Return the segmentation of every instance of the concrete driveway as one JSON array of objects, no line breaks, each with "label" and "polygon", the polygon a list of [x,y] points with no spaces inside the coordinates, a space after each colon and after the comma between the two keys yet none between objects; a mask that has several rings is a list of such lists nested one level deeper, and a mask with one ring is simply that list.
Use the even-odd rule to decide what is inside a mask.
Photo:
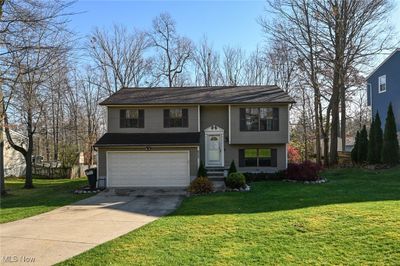
[{"label": "concrete driveway", "polygon": [[183,197],[179,195],[118,196],[102,193],[97,195],[67,206],[39,215],[13,222],[0,224],[0,239],[1,265],[25,265],[29,264],[44,265],[51,265],[65,260],[105,242],[120,236],[155,220],[175,210],[179,205]]}]

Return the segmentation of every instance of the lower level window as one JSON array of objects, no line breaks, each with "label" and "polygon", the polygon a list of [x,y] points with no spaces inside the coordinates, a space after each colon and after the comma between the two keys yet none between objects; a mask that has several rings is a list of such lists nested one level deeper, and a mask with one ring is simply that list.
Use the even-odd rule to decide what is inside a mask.
[{"label": "lower level window", "polygon": [[239,166],[242,167],[276,167],[277,163],[276,149],[264,148],[250,148],[248,149],[240,149],[239,152]]}]

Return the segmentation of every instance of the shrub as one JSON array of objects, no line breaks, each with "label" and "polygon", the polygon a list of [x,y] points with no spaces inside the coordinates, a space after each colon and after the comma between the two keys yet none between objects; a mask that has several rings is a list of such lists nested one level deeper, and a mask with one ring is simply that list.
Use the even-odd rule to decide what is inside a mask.
[{"label": "shrub", "polygon": [[360,133],[358,130],[355,138],[355,143],[353,148],[351,152],[351,158],[353,163],[358,163],[358,151],[360,139]]},{"label": "shrub", "polygon": [[213,184],[207,177],[203,177],[201,176],[196,178],[191,182],[191,183],[188,189],[189,192],[195,194],[204,194],[213,192]]},{"label": "shrub", "polygon": [[319,175],[322,169],[319,165],[310,161],[305,161],[305,162],[298,164],[293,163],[289,163],[286,175],[287,179],[293,180],[304,181],[315,181],[320,179]]},{"label": "shrub", "polygon": [[229,168],[228,172],[228,176],[232,173],[236,173],[237,171],[236,166],[234,160],[232,160],[232,161]]},{"label": "shrub", "polygon": [[300,150],[297,148],[291,145],[288,145],[288,158],[289,162],[293,163],[297,163],[301,161],[301,157]]},{"label": "shrub", "polygon": [[197,173],[197,177],[208,177],[207,171],[204,165],[203,161],[200,161],[200,163],[199,168]]},{"label": "shrub", "polygon": [[252,182],[269,180],[281,180],[286,178],[286,172],[285,170],[281,170],[276,172],[271,173],[261,172],[248,172],[244,173],[245,178],[247,183]]},{"label": "shrub", "polygon": [[358,163],[360,163],[361,164],[366,162],[367,161],[368,149],[368,135],[365,124],[360,132],[359,140],[358,153]]},{"label": "shrub", "polygon": [[227,187],[234,189],[238,189],[244,187],[246,184],[246,179],[244,175],[242,173],[236,172],[237,173],[232,173],[227,177],[225,182]]},{"label": "shrub", "polygon": [[390,102],[388,109],[385,125],[384,135],[383,139],[382,156],[382,162],[386,164],[393,165],[397,164],[399,161],[399,145],[397,137],[397,132],[395,119],[394,114],[392,109],[392,105]]},{"label": "shrub", "polygon": [[369,134],[368,151],[367,156],[367,160],[369,164],[373,164],[377,163],[376,156],[376,136],[376,128],[375,118],[373,116],[372,121],[370,127]]}]

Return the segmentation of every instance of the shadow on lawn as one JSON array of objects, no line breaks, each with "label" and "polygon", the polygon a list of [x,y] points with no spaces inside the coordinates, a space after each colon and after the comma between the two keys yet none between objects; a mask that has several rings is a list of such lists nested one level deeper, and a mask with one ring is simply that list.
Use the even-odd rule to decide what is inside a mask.
[{"label": "shadow on lawn", "polygon": [[[314,184],[292,183],[280,181],[268,181],[251,183],[252,190],[248,192],[235,192],[217,193],[208,195],[185,198],[174,196],[133,197],[105,196],[100,195],[88,198],[82,201],[73,204],[79,206],[108,208],[120,211],[156,216],[160,216],[170,213],[171,216],[232,214],[270,212],[284,210],[290,210],[334,204],[396,200],[400,200],[400,168],[381,171],[371,171],[355,169],[330,170],[323,175],[330,181],[323,184]],[[41,205],[52,206],[60,204],[52,204],[52,199],[48,197],[46,201],[27,201],[11,204],[1,208],[25,207]],[[56,195],[57,201],[62,200],[63,195]],[[182,199],[182,204],[178,207]]]},{"label": "shadow on lawn", "polygon": [[323,174],[329,181],[323,184],[312,184],[294,183],[279,181],[274,181],[256,182],[251,184],[252,191],[248,192],[235,192],[221,193],[204,196],[198,196],[192,197],[184,201],[180,208],[173,215],[198,215],[231,214],[249,213],[270,212],[284,210],[289,210],[335,204],[357,203],[379,201],[400,200],[400,168],[378,171],[372,171],[357,169],[347,169],[329,170]]}]

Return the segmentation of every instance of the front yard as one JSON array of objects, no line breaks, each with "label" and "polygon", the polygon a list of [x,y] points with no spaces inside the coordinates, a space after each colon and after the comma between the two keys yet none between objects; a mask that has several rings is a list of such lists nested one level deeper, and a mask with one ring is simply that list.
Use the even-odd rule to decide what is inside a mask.
[{"label": "front yard", "polygon": [[252,183],[252,192],[215,194],[188,198],[176,212],[115,240],[108,242],[63,263],[65,265],[190,265],[215,264],[219,265],[280,264],[346,264],[358,265],[369,264],[398,264],[400,258],[400,168],[381,171],[370,171],[357,169],[333,170],[324,173],[324,177],[330,179],[328,183],[315,185],[274,181]]},{"label": "front yard", "polygon": [[11,178],[13,179],[6,179],[6,188],[9,195],[1,199],[0,218],[0,223],[10,222],[49,211],[56,208],[69,204],[89,196],[88,194],[81,195],[74,194],[73,191],[78,188],[87,184],[87,180],[85,179],[34,179],[34,189],[23,189],[24,181],[23,179]]}]

